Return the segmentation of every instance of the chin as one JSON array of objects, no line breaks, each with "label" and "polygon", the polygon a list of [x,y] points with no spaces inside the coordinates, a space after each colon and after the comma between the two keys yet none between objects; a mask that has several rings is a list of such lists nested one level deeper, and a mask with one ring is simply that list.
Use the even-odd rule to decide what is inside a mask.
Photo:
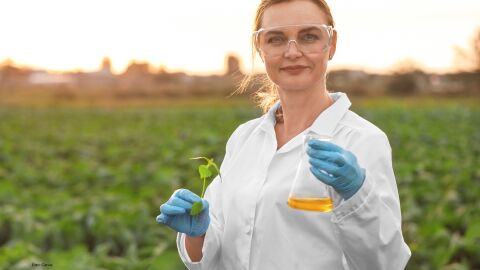
[{"label": "chin", "polygon": [[288,83],[282,83],[278,84],[278,87],[284,91],[301,91],[305,89],[312,87],[312,85],[311,84],[299,83],[290,82]]},{"label": "chin", "polygon": [[291,77],[290,78],[283,75],[282,79],[278,80],[277,79],[276,85],[283,90],[290,91],[299,91],[313,87],[314,85],[318,83],[313,80],[312,79],[305,76]]}]

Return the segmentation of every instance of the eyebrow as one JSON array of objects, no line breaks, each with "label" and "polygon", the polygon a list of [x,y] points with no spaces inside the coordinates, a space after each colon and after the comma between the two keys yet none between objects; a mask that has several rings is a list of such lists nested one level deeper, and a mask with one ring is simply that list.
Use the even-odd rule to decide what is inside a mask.
[{"label": "eyebrow", "polygon": [[307,31],[318,29],[317,27],[312,27],[314,26],[306,28],[305,28],[299,31],[299,33],[304,32],[309,32]]},{"label": "eyebrow", "polygon": [[[298,33],[306,32],[317,29],[319,28],[313,26],[312,27],[308,27],[300,30]],[[277,30],[271,30],[267,31],[267,34],[284,34],[284,32]]]}]

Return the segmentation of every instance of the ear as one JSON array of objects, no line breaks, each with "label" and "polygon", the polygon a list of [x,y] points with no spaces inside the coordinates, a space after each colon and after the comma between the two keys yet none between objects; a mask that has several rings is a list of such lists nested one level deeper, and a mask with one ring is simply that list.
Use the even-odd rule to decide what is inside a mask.
[{"label": "ear", "polygon": [[334,55],[336,50],[337,38],[337,31],[335,30],[333,30],[333,32],[331,44],[329,51],[329,60],[331,60],[332,59]]}]

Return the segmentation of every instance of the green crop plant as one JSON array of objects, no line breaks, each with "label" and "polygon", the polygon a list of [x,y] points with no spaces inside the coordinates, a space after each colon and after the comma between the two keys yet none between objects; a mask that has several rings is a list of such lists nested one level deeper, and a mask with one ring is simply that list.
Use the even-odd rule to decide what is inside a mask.
[{"label": "green crop plant", "polygon": [[[158,207],[170,198],[172,190],[183,187],[201,194],[201,183],[198,179],[197,165],[205,163],[206,159],[192,160],[188,158],[203,155],[218,162],[225,154],[225,146],[229,137],[239,125],[260,115],[262,111],[252,106],[225,106],[221,105],[195,106],[174,105],[166,107],[149,108],[36,108],[0,106],[0,269],[22,269],[33,260],[53,264],[55,269],[151,269],[186,270],[178,254],[175,236],[167,226],[160,226],[153,221],[158,214]],[[460,100],[452,98],[420,100],[369,98],[361,103],[353,101],[353,110],[385,131],[392,147],[392,159],[402,209],[402,233],[413,254],[406,270],[442,269],[447,270],[480,269],[480,136],[480,102],[477,97]],[[216,169],[211,165],[212,180]]]},{"label": "green crop plant", "polygon": [[[202,159],[206,161],[206,164],[203,164],[199,165],[198,170],[201,182],[202,181],[203,181],[202,188],[202,192],[200,197],[203,199],[205,191],[207,178],[209,178],[213,175],[211,170],[210,169],[211,167],[215,169],[216,173],[217,173],[222,181],[220,171],[218,167],[214,161],[212,157],[211,159],[204,157],[195,157],[193,158],[189,158],[193,160],[198,160]],[[191,216],[195,216],[199,214],[202,210],[203,206],[203,204],[200,200],[199,202],[195,202],[192,206],[190,213]]]}]

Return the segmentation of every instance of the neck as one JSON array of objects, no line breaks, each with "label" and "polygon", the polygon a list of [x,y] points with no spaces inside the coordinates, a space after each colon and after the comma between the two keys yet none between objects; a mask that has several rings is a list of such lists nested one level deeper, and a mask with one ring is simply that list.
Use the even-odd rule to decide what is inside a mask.
[{"label": "neck", "polygon": [[281,105],[281,115],[279,120],[277,117],[278,128],[282,129],[283,133],[288,136],[294,136],[305,130],[307,128],[312,125],[316,118],[327,108],[334,102],[330,97],[325,87],[321,89],[317,89],[313,91],[305,91],[299,92],[295,91],[289,92],[279,90]]}]

